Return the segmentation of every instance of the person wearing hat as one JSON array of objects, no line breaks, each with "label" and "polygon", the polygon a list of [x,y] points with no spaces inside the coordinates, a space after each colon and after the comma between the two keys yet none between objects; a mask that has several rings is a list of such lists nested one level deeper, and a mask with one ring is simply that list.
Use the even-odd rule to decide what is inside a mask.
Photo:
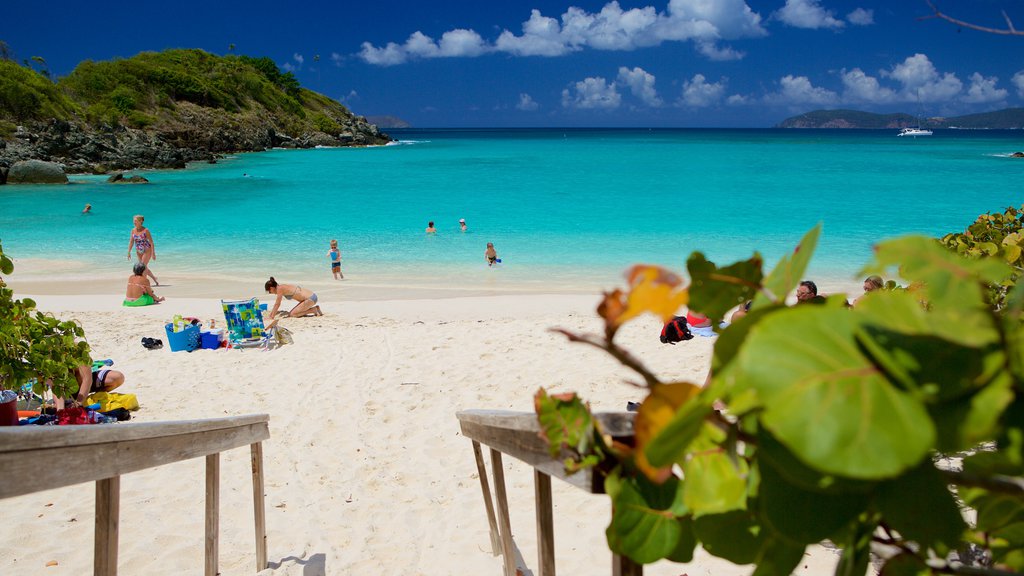
[{"label": "person wearing hat", "polygon": [[460,231],[464,232],[467,231],[467,227],[466,222],[464,218],[460,218],[459,221]]}]

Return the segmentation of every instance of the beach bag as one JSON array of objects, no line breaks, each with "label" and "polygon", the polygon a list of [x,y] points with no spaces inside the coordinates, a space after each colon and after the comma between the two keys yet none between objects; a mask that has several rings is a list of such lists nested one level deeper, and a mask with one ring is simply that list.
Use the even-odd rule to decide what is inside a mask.
[{"label": "beach bag", "polygon": [[87,405],[100,404],[99,412],[107,412],[122,408],[126,410],[136,410],[140,407],[135,394],[125,394],[109,392],[97,392],[90,395],[87,400]]},{"label": "beach bag", "polygon": [[677,342],[688,340],[694,337],[689,328],[685,317],[677,316],[665,324],[661,332],[660,341],[663,343],[675,344]]},{"label": "beach bag", "polygon": [[277,346],[280,346],[294,343],[294,339],[291,331],[281,326],[277,326],[274,330],[273,334]]}]

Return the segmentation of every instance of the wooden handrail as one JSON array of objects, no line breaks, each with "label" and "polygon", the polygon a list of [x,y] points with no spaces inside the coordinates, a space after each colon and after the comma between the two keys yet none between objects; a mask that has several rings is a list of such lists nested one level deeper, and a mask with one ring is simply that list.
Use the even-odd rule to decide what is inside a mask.
[{"label": "wooden handrail", "polygon": [[[92,481],[96,481],[96,504],[94,574],[108,576],[116,574],[120,475],[198,457],[206,457],[206,520],[205,573],[212,576],[218,573],[220,452],[249,445],[251,450],[252,474],[256,531],[256,571],[262,571],[267,565],[262,464],[262,441],[269,439],[268,414],[213,419],[114,425],[82,426],[29,426],[0,428],[0,499]],[[68,466],[38,466],[38,461],[74,463]]]},{"label": "wooden handrail", "polygon": [[[604,478],[600,472],[588,469],[572,474],[567,474],[561,461],[550,456],[547,444],[540,435],[540,426],[535,413],[489,410],[467,410],[456,413],[463,435],[473,441],[473,448],[488,517],[493,553],[504,555],[504,575],[511,576],[516,574],[514,547],[511,531],[501,455],[506,454],[534,467],[536,514],[538,537],[538,576],[555,576],[553,519],[550,477],[555,477],[590,493],[604,493]],[[634,435],[634,413],[594,413],[604,433],[621,442],[632,443]],[[614,554],[612,572],[615,576],[642,576],[642,567],[623,557]],[[491,455],[495,505],[492,501],[487,473],[481,451],[481,443],[491,448]]]}]

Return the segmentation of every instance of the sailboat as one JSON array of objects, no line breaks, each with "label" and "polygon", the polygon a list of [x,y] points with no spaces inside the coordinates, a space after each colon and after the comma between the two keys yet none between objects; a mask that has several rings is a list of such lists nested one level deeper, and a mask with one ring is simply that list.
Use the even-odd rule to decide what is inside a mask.
[{"label": "sailboat", "polygon": [[[929,136],[933,135],[933,131],[921,128],[921,121],[919,115],[918,120],[918,125],[916,128],[906,127],[901,129],[897,136],[902,137],[906,137]],[[920,95],[918,95],[919,104],[920,106]]]}]

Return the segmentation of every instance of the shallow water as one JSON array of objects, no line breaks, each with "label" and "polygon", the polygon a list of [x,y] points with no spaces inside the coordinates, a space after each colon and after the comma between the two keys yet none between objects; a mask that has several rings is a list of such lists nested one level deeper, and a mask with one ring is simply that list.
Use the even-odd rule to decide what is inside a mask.
[{"label": "shallow water", "polygon": [[[44,275],[61,279],[129,274],[126,257],[132,214],[142,213],[157,242],[156,274],[188,273],[259,282],[271,273],[279,278],[329,280],[328,243],[334,237],[340,241],[346,277],[391,285],[465,285],[532,290],[614,284],[628,264],[648,261],[684,271],[687,254],[699,249],[721,264],[759,251],[770,264],[792,248],[804,232],[821,221],[825,232],[808,276],[853,279],[870,257],[873,243],[905,232],[938,235],[962,229],[981,213],[1023,203],[1019,187],[1024,161],[1007,155],[1024,147],[1021,131],[937,131],[932,138],[897,138],[894,131],[692,130],[543,130],[394,130],[400,144],[377,148],[286,150],[241,155],[179,171],[142,171],[151,182],[143,185],[107,184],[104,177],[74,176],[70,186],[0,186],[0,237],[5,251],[19,259],[19,279]],[[494,242],[503,263],[489,270],[482,255],[487,242]],[[428,219],[436,222],[438,234],[424,235]],[[467,218],[469,232],[458,232],[458,218]],[[93,204],[92,215],[79,214],[86,202]]]}]

